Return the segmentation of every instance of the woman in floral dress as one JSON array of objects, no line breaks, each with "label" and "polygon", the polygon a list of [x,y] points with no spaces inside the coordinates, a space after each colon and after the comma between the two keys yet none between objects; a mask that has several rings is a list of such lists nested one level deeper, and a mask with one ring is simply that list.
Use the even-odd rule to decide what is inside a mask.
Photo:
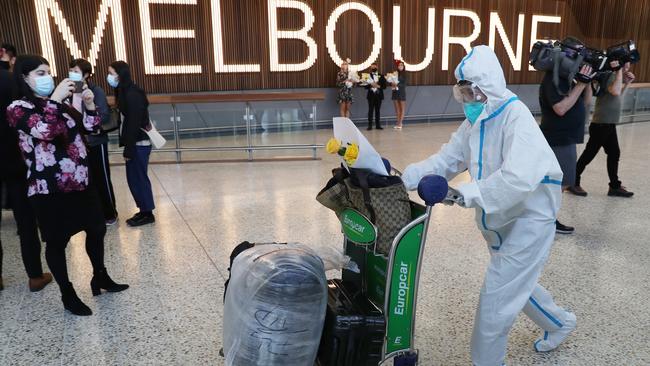
[{"label": "woman in floral dress", "polygon": [[[14,71],[16,86],[22,98],[13,102],[7,109],[7,120],[9,125],[18,131],[19,145],[27,170],[28,197],[34,209],[46,246],[45,256],[49,267],[61,291],[64,308],[76,315],[91,315],[92,311],[79,298],[68,278],[65,250],[70,237],[82,231],[86,233],[86,251],[93,267],[93,277],[90,283],[93,295],[99,295],[102,289],[112,292],[124,291],[129,286],[116,284],[109,276],[104,265],[104,239],[106,228],[97,192],[88,188],[88,151],[82,135],[95,131],[99,128],[100,118],[97,114],[92,92],[85,86],[81,94],[73,94],[75,83],[66,78],[55,88],[48,61],[36,55],[18,56]],[[83,114],[71,106],[70,100],[85,107]]]},{"label": "woman in floral dress", "polygon": [[339,105],[340,109],[340,113],[341,117],[350,117],[350,110],[353,100],[352,88],[354,85],[353,81],[349,78],[349,65],[347,61],[342,64],[340,70],[337,75],[337,80],[336,84],[339,89],[337,97],[337,101]]}]

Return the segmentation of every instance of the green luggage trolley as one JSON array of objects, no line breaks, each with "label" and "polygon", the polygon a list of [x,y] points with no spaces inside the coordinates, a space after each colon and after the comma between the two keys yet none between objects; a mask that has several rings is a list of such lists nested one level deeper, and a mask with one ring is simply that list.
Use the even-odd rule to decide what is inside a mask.
[{"label": "green luggage trolley", "polygon": [[417,294],[424,248],[433,205],[442,201],[446,197],[448,189],[447,181],[439,176],[431,175],[423,178],[418,186],[418,193],[425,203],[425,206],[411,201],[411,220],[394,238],[390,252],[387,256],[376,252],[375,247],[377,229],[368,218],[352,208],[345,209],[340,216],[344,238],[345,252],[359,265],[360,273],[344,270],[342,277],[343,283],[356,283],[366,298],[383,310],[385,329],[380,365],[386,364],[388,360],[395,359],[395,365],[417,365],[417,352],[414,342]]}]

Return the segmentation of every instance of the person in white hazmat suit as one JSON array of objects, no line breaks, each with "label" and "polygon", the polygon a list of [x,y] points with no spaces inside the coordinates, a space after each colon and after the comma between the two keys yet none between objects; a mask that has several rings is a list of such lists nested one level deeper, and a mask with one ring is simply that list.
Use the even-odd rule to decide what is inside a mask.
[{"label": "person in white hazmat suit", "polygon": [[454,72],[458,82],[454,88],[454,96],[462,103],[467,118],[438,153],[425,160],[408,166],[402,177],[407,188],[413,191],[424,175],[435,174],[451,179],[468,169],[472,181],[451,190],[448,198],[462,206],[476,209],[476,222],[487,242],[491,257],[480,294],[471,343],[471,357],[476,366],[502,366],[505,361],[508,334],[518,314],[521,310],[545,332],[533,345],[538,352],[550,351],[558,346],[576,326],[576,315],[557,306],[548,291],[537,283],[554,241],[556,216],[561,203],[562,171],[552,151],[528,108],[507,88],[503,72],[495,54],[488,46],[476,46],[461,62]]}]

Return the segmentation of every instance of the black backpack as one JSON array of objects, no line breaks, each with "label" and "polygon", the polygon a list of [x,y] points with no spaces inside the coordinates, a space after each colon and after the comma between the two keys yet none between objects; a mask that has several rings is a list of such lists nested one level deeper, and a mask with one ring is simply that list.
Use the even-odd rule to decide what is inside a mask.
[{"label": "black backpack", "polygon": [[244,241],[236,246],[231,253],[230,258],[230,262],[228,270],[229,274],[228,279],[225,281],[224,286],[224,296],[223,300],[225,303],[225,299],[226,293],[230,279],[231,268],[234,261],[237,256],[246,250],[251,248],[255,246],[256,245],[247,241]]},{"label": "black backpack", "polygon": [[256,243],[258,244],[247,242],[249,241],[244,241],[236,246],[232,251],[230,257],[230,262],[228,270],[229,274],[227,279],[224,284],[224,297],[223,299],[225,304],[225,298],[228,286],[231,276],[231,268],[235,258],[243,252],[257,245],[262,244],[287,244],[285,243]]}]

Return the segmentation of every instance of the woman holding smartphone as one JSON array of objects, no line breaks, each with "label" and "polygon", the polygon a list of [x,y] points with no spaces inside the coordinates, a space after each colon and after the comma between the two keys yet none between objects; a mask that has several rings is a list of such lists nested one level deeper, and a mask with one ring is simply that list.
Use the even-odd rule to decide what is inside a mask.
[{"label": "woman holding smartphone", "polygon": [[398,83],[391,83],[392,95],[392,100],[393,100],[396,112],[396,126],[393,128],[400,130],[403,128],[403,121],[405,112],[406,102],[406,89],[408,82],[407,76],[406,75],[404,62],[400,60],[395,60],[396,71],[398,75]]},{"label": "woman holding smartphone", "polygon": [[136,85],[132,80],[129,65],[122,61],[114,61],[109,67],[109,73],[107,77],[108,84],[114,88],[118,107],[123,119],[120,127],[119,140],[120,146],[124,146],[123,155],[126,165],[127,182],[135,202],[140,211],[126,221],[129,226],[134,227],[150,224],[155,222],[153,211],[155,207],[151,184],[148,175],[148,167],[150,155],[152,148],[149,138],[145,131],[150,128],[147,96],[143,89]]},{"label": "woman holding smartphone", "polygon": [[46,245],[45,257],[52,273],[61,290],[64,308],[76,315],[91,315],[93,311],[80,300],[68,276],[65,249],[71,237],[83,230],[86,234],[86,251],[93,267],[93,277],[90,284],[93,295],[99,295],[103,289],[109,292],[118,292],[127,289],[128,285],[117,284],[109,277],[104,264],[104,239],[106,228],[96,191],[88,188],[88,151],[82,135],[95,131],[99,124],[93,93],[84,86],[79,96],[84,112],[80,113],[67,102],[73,95],[75,84],[69,79],[64,79],[56,88],[46,59],[35,55],[18,56],[14,72],[14,77],[18,92],[22,98],[13,102],[7,109],[8,124],[18,131],[19,147],[28,170],[27,174],[28,196],[32,205]]},{"label": "woman holding smartphone", "polygon": [[337,74],[337,80],[336,84],[339,89],[338,92],[337,99],[340,109],[340,113],[341,117],[350,117],[350,110],[353,100],[352,87],[354,86],[354,82],[350,79],[349,74],[349,64],[347,60],[341,64],[340,70]]}]

